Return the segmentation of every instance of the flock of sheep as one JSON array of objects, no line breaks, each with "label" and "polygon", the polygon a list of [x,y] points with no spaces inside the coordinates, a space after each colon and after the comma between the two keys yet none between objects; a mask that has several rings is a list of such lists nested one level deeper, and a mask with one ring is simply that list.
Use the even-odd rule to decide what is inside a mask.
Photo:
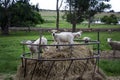
[{"label": "flock of sheep", "polygon": [[[68,43],[69,44],[74,44],[74,39],[76,38],[80,38],[82,34],[82,31],[71,33],[73,32],[59,32],[58,34],[57,30],[52,30],[52,34],[54,41],[56,44],[57,45]],[[35,46],[40,44],[43,45],[47,45],[48,44],[47,37],[46,39],[43,35],[41,38],[39,38],[33,42],[33,41],[30,40],[26,41],[26,44],[29,44],[27,46],[33,55],[33,53],[38,53],[39,51],[39,46]],[[120,50],[120,42],[118,41],[112,41],[111,38],[108,38],[107,41],[109,43],[113,50]],[[84,39],[85,43],[88,43],[89,40],[90,42],[91,38],[89,37],[83,37],[83,41]],[[42,46],[42,48],[44,51],[48,51],[49,49],[49,47],[47,46]],[[60,47],[56,47],[60,50],[62,48]]]},{"label": "flock of sheep", "polygon": [[[58,43],[58,45],[67,43],[70,44],[74,44],[74,39],[76,38],[80,38],[82,34],[82,31],[74,32],[75,33],[69,32],[57,32],[57,30],[52,30],[52,36],[54,40],[54,42],[55,42],[57,46]],[[33,42],[33,41],[30,40],[26,41],[26,44],[29,44],[27,46],[31,52],[32,53],[38,53],[39,51],[39,46],[36,46],[36,44],[39,45],[39,44],[43,45],[47,45],[48,44],[47,37],[46,39],[43,35],[41,38],[39,38]],[[49,47],[47,46],[42,46],[42,48],[44,51],[48,51],[49,49]],[[84,36],[83,40],[87,41],[91,39],[89,37],[85,37]],[[58,47],[59,51],[61,48],[62,47]]]}]

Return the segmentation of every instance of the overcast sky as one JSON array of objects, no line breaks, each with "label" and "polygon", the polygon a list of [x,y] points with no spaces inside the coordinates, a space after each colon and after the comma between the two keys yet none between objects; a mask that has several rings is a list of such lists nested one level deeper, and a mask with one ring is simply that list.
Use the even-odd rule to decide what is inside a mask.
[{"label": "overcast sky", "polygon": [[[30,3],[34,4],[39,3],[39,8],[42,9],[50,9],[55,10],[56,8],[56,0],[30,0]],[[109,4],[110,3],[112,7],[111,9],[115,11],[116,12],[120,12],[120,0],[110,0]],[[61,9],[63,9],[62,7]]]}]

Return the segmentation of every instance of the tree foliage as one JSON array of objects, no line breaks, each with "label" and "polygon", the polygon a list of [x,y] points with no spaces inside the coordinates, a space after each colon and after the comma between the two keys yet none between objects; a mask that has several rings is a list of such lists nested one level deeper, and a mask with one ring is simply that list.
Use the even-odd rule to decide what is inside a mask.
[{"label": "tree foliage", "polygon": [[75,32],[76,28],[76,24],[80,23],[84,20],[84,16],[83,16],[86,10],[87,10],[89,6],[88,3],[89,5],[89,0],[67,0],[67,2],[69,7],[69,11],[66,15],[68,23],[69,21],[72,25],[72,31]]},{"label": "tree foliage", "polygon": [[113,14],[112,14],[109,16],[105,15],[102,19],[101,17],[101,21],[105,23],[106,24],[112,24],[116,25],[118,23],[117,16],[116,16]]},{"label": "tree foliage", "polygon": [[27,3],[21,2],[23,1],[18,1],[16,4],[12,5],[11,11],[12,11],[10,15],[11,17],[10,16],[11,25],[9,26],[20,26],[18,27],[23,26],[33,26],[34,24],[43,23],[44,20],[43,20],[41,16],[37,11],[33,10],[33,7]]},{"label": "tree foliage", "polygon": [[29,0],[0,0],[0,25],[2,34],[9,34],[9,30],[8,30],[10,26],[20,26],[18,27],[24,26],[22,27],[27,26],[31,26],[32,24],[32,26],[38,23],[43,23],[44,21],[41,16],[37,11],[38,11],[37,4],[36,6],[32,5],[29,4]]},{"label": "tree foliage", "polygon": [[[79,23],[83,21],[84,16],[83,16],[86,10],[87,10],[89,6],[88,3],[89,5],[89,0],[67,0],[68,4],[69,2],[69,7],[71,7],[71,11],[67,14],[67,17],[73,16],[71,18],[67,18],[67,21],[73,23],[74,21],[72,20],[76,20],[76,23]],[[68,21],[68,19],[69,19],[69,20]]]},{"label": "tree foliage", "polygon": [[99,13],[104,12],[105,9],[110,9],[111,7],[111,5],[109,4],[103,3],[106,1],[108,2],[109,0],[100,0],[102,1],[94,0],[90,0],[89,2],[89,6],[88,10],[87,10],[85,15],[87,20],[88,20],[88,24],[89,22],[88,27],[89,29],[90,27],[90,23],[91,23],[93,18],[96,13]]},{"label": "tree foliage", "polygon": [[[102,12],[106,9],[110,8],[110,5],[108,4],[103,3],[106,1],[110,1],[108,0],[67,0],[67,2],[69,6],[70,11],[69,12],[67,15],[67,18],[66,18],[68,22],[72,23],[75,30],[75,27],[76,29],[75,24],[80,23],[85,19],[88,19],[88,21],[91,21],[91,18],[98,12]],[[71,17],[71,18],[68,17],[72,16]]]}]

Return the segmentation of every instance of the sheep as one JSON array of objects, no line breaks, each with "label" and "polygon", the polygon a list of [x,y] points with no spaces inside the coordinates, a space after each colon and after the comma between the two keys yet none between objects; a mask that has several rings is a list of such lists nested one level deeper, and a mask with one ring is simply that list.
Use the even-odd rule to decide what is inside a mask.
[{"label": "sheep", "polygon": [[120,52],[120,41],[114,41],[110,38],[107,38],[107,41],[113,50],[113,56],[115,56],[116,49],[117,50],[119,50]]},{"label": "sheep", "polygon": [[83,37],[83,39],[85,42],[86,43],[87,43],[92,39],[89,37]]},{"label": "sheep", "polygon": [[[39,46],[36,45],[39,45],[41,42],[41,45],[47,45],[47,39],[43,36],[41,37],[41,41],[40,43],[40,38],[39,38],[33,42],[29,40],[25,42],[27,43],[25,44],[30,44],[26,46],[30,49],[30,50],[32,54],[34,53],[38,53],[39,51]],[[49,50],[48,49],[48,47],[46,46],[42,46],[42,49],[45,51]]]},{"label": "sheep", "polygon": [[78,31],[80,32],[73,32],[75,33],[69,32],[63,32],[57,33],[53,32],[52,35],[54,39],[54,41],[58,42],[56,43],[59,44],[60,44],[68,42],[69,44],[73,44],[74,42],[74,38],[79,38],[81,36],[82,32],[83,31]]},{"label": "sheep", "polygon": [[31,52],[31,53],[35,53],[35,51],[31,45],[34,43],[30,40],[29,40],[25,42],[27,45],[27,46]]}]

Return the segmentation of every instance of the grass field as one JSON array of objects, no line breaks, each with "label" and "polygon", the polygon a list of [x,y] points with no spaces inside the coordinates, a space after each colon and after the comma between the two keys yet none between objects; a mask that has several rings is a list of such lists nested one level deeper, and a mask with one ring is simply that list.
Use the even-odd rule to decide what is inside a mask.
[{"label": "grass field", "polygon": [[107,75],[112,76],[120,76],[120,60],[100,60],[100,68],[102,68],[102,69]]},{"label": "grass field", "polygon": [[[0,73],[11,74],[16,72],[17,68],[20,63],[20,56],[22,53],[22,45],[20,45],[20,42],[23,40],[34,40],[38,38],[39,36],[39,32],[10,32],[12,33],[8,36],[4,36],[0,35]],[[115,61],[107,61],[102,60],[100,63],[101,66],[100,67],[109,75],[120,75],[120,62],[119,60]],[[119,37],[120,32],[114,32],[110,34],[107,32],[100,32],[100,43],[101,41],[100,48],[102,50],[109,50],[111,49],[109,45],[107,44],[106,39],[108,37],[110,37],[114,39],[115,40],[120,40],[120,35]],[[82,37],[86,36],[90,36],[93,40],[96,40],[97,38],[97,33],[95,32],[85,32],[87,33],[83,33]],[[53,38],[51,37],[51,33],[43,33],[43,35],[49,39]],[[114,62],[115,65],[111,67],[111,64],[112,66]],[[96,49],[96,46],[94,46],[94,49]]]},{"label": "grass field", "polygon": [[[0,35],[0,73],[9,74],[17,73],[16,72],[17,68],[20,63],[21,63],[20,60],[20,56],[22,53],[22,45],[20,45],[20,42],[23,40],[34,40],[38,38],[39,36],[39,32],[23,32],[17,31],[19,32],[11,32],[9,36],[4,36]],[[111,61],[105,60],[101,60],[100,62],[100,66],[107,74],[108,75],[120,75],[120,62],[119,60]],[[100,50],[109,50],[111,49],[107,42],[106,41],[107,38],[110,37],[114,40],[119,40],[120,42],[120,32],[113,32],[110,34],[107,32],[100,32]],[[44,18],[46,22],[45,23],[40,25],[36,25],[36,27],[49,28],[55,28],[56,24],[55,25],[56,21],[56,12],[49,12],[45,11],[47,12],[42,12],[41,14],[43,18]],[[97,24],[93,24],[92,23],[91,28],[120,28],[120,25],[109,25]],[[63,14],[64,13],[60,13],[60,23],[60,28],[71,28],[72,26],[72,25],[68,23],[64,20],[61,17]],[[85,32],[84,34],[84,31],[82,37],[87,36],[91,37],[93,41],[94,40],[97,40],[97,32]],[[82,24],[78,24],[77,27],[78,28],[87,28],[88,25],[83,23]],[[51,33],[43,33],[45,37],[48,37],[46,38],[51,39],[52,37],[51,38]],[[97,46],[94,46],[94,50],[97,49]]]},{"label": "grass field", "polygon": [[[40,11],[41,16],[42,16],[45,21],[45,23],[38,25],[40,24],[36,25],[36,27],[49,28],[56,28],[56,20],[57,16],[56,18],[56,12],[54,11]],[[64,12],[60,12],[60,17],[59,21],[60,19],[59,23],[59,27],[62,28],[72,28],[72,25],[70,23],[66,22],[66,20],[61,17],[64,15]],[[91,24],[91,28],[120,28],[120,25],[110,25],[98,24],[100,25],[96,24]],[[99,19],[105,15],[107,15],[114,14],[112,13],[99,13],[97,14],[96,14],[94,18],[97,19]],[[84,23],[80,23],[82,24],[77,24],[76,28],[88,28],[88,24]],[[120,19],[120,13],[114,13],[115,14],[118,18],[119,21]]]}]

